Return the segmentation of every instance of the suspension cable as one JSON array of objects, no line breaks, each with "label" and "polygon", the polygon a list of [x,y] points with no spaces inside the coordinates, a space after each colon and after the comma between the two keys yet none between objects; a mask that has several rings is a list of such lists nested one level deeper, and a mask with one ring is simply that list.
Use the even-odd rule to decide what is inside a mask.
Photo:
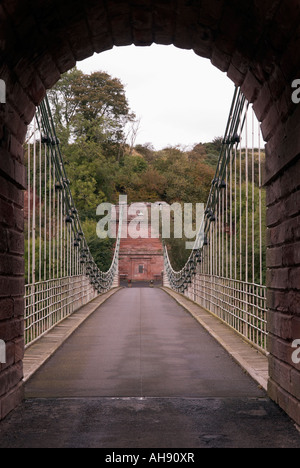
[{"label": "suspension cable", "polygon": [[247,112],[249,104],[246,100],[240,88],[236,87],[234,93],[229,115],[217,165],[215,176],[212,183],[206,206],[204,219],[197,235],[193,250],[188,260],[183,269],[179,271],[175,271],[172,267],[166,245],[164,243],[164,250],[165,268],[170,286],[177,291],[182,293],[187,290],[192,281],[193,276],[196,274],[198,264],[201,263],[203,254],[203,246],[207,245],[207,237],[212,225],[216,220],[216,208],[224,189],[226,189],[226,172],[230,164],[232,151],[240,142],[240,135],[245,125]]}]

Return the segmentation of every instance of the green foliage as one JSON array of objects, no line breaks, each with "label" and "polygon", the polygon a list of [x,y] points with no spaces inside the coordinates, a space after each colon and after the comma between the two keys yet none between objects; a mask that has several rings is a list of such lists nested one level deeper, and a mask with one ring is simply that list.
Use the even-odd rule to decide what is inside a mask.
[{"label": "green foliage", "polygon": [[[265,284],[266,278],[266,212],[265,208],[266,204],[266,194],[265,190],[261,190],[261,213],[260,210],[260,192],[258,187],[249,183],[247,192],[246,182],[241,185],[241,192],[237,193],[236,202],[236,206],[233,202],[233,213],[237,212],[237,226],[235,231],[235,235],[237,240],[237,262],[243,278],[246,278],[246,245],[248,245],[248,269],[247,274],[250,281],[254,280],[255,284],[260,284],[260,261],[262,260],[263,272],[262,284]],[[260,238],[261,236],[262,254],[262,259],[260,257]],[[260,217],[261,219],[261,233],[260,230]],[[248,231],[245,229],[248,223]],[[253,270],[255,275],[253,279]],[[246,219],[248,212],[248,219]]]},{"label": "green foliage", "polygon": [[113,78],[106,73],[102,72],[95,72],[88,76],[76,68],[63,75],[63,77],[49,93],[49,97],[59,138],[64,147],[68,143],[73,139],[82,138],[88,141],[93,141],[103,146],[102,150],[106,149],[109,154],[110,145],[121,144],[124,138],[124,129],[126,124],[134,120],[135,115],[131,113],[129,107],[125,94],[125,90],[123,85],[117,78]]},{"label": "green foliage", "polygon": [[105,168],[109,166],[98,145],[94,142],[89,142],[79,139],[78,142],[66,147],[64,153],[66,168],[69,177],[71,181],[71,188],[75,203],[82,219],[94,216],[96,208],[99,204],[106,200],[106,196],[102,188],[102,182],[109,183],[106,179],[106,173]]},{"label": "green foliage", "polygon": [[82,224],[83,230],[92,255],[97,264],[102,271],[108,271],[111,265],[114,250],[115,240],[107,238],[108,239],[101,239],[97,237],[96,230],[96,223],[95,219],[86,219]]},{"label": "green foliage", "polygon": [[219,154],[213,153],[209,153],[205,159],[205,163],[211,167],[216,168],[218,163],[219,158]]},{"label": "green foliage", "polygon": [[[50,99],[56,126],[62,147],[67,173],[71,181],[71,188],[75,203],[83,223],[83,228],[93,255],[100,268],[107,270],[110,265],[114,242],[110,240],[100,240],[96,234],[96,210],[98,205],[105,201],[117,204],[120,194],[127,194],[129,203],[165,201],[170,204],[175,202],[186,203],[206,203],[219,158],[223,139],[217,136],[211,143],[198,143],[191,151],[186,151],[179,147],[169,147],[157,152],[150,142],[143,145],[126,144],[125,131],[126,124],[134,122],[135,115],[130,111],[122,83],[103,72],[97,72],[87,76],[76,68],[63,76],[61,80],[50,93]],[[185,248],[185,240],[171,239],[167,243],[170,250],[170,256],[175,269],[181,270],[190,254]],[[259,159],[256,151],[254,165],[255,219],[257,222],[258,211]],[[245,182],[245,168],[247,159],[245,151],[236,162],[237,182],[241,170],[242,182]],[[245,223],[245,207],[242,206],[242,230],[236,229],[235,236],[242,236],[242,242],[245,246],[246,236],[243,227]],[[254,256],[256,266],[260,259],[256,242]],[[249,174],[252,174],[252,169],[249,158]],[[255,232],[255,239],[259,238],[259,233]],[[248,258],[252,258],[252,246]],[[241,213],[239,204],[236,213]],[[252,204],[251,195],[248,202]],[[249,278],[251,269],[249,264]]]},{"label": "green foliage", "polygon": [[191,253],[191,251],[186,249],[185,243],[185,239],[177,239],[171,238],[167,243],[170,261],[175,271],[180,271],[185,265]]}]

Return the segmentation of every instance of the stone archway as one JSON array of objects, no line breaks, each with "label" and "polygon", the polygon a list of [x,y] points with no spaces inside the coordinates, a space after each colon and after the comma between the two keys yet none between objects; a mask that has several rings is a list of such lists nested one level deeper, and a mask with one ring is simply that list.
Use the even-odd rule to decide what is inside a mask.
[{"label": "stone archway", "polygon": [[300,3],[295,0],[201,0],[67,0],[63,2],[56,0],[3,0],[0,7],[0,78],[6,82],[6,103],[0,105],[0,336],[7,344],[7,363],[0,367],[0,420],[22,400],[23,316],[24,263],[23,258],[23,189],[25,185],[22,145],[25,137],[26,127],[34,115],[35,107],[63,73],[73,67],[80,60],[116,46],[130,45],[171,44],[184,49],[193,49],[197,55],[209,58],[213,64],[227,74],[232,81],[241,86],[245,95],[253,104],[267,144],[267,160],[265,174],[268,209],[268,285],[270,372],[269,394],[300,424],[300,371],[292,361],[292,341],[300,338],[300,249],[300,215],[299,210],[300,190],[300,108],[291,101],[291,82],[300,76],[299,40],[300,36]]}]

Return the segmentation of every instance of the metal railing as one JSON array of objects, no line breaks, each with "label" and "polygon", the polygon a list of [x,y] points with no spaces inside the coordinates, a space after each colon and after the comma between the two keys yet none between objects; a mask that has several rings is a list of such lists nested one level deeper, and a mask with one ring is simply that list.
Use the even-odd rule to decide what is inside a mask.
[{"label": "metal railing", "polygon": [[228,325],[261,350],[266,350],[267,339],[266,300],[266,287],[237,280],[215,276],[205,275],[199,273],[194,277],[193,287],[189,288],[186,294],[190,299],[195,301],[215,315]]},{"label": "metal railing", "polygon": [[213,180],[202,225],[197,237],[194,248],[184,268],[180,271],[173,271],[166,246],[164,250],[165,260],[165,283],[174,290],[185,295],[215,315],[242,335],[261,351],[266,352],[267,346],[267,314],[265,281],[266,269],[266,248],[264,240],[264,234],[266,230],[265,213],[265,194],[262,184],[262,167],[264,154],[261,148],[261,137],[260,126],[255,117],[253,110],[239,89],[236,88],[215,176]]},{"label": "metal railing", "polygon": [[65,318],[96,297],[97,291],[91,286],[88,276],[80,275],[49,280],[26,286],[25,291],[25,341],[27,344],[32,343],[42,336]]},{"label": "metal railing", "polygon": [[[28,185],[25,198],[25,230],[27,234],[25,241],[26,247],[25,261],[26,265],[25,310],[25,342],[27,346],[35,341],[63,319],[93,299],[99,294],[107,292],[113,287],[118,285],[118,262],[121,232],[119,230],[111,266],[107,272],[102,272],[94,261],[87,243],[73,199],[54,125],[48,100],[46,98],[37,110],[36,116],[28,130],[26,158]],[[119,212],[122,226],[122,206]]]}]

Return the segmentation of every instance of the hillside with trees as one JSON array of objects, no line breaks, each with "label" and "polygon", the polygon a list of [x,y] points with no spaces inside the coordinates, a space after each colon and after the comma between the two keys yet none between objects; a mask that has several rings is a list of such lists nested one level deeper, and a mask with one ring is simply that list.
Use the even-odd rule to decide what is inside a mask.
[{"label": "hillside with trees", "polygon": [[[179,147],[169,147],[156,152],[151,143],[134,145],[139,122],[134,113],[130,110],[123,83],[103,72],[97,72],[87,75],[75,68],[63,76],[49,94],[49,98],[68,176],[71,182],[71,188],[76,206],[79,212],[85,233],[92,252],[100,267],[106,269],[109,265],[113,241],[109,240],[105,241],[98,239],[96,233],[96,207],[103,202],[118,203],[120,193],[128,195],[128,203],[165,201],[170,204],[176,202],[185,203],[206,203],[215,171],[222,143],[222,138],[215,138],[211,143],[199,143],[189,150]],[[183,249],[184,240],[170,240],[171,254],[175,267],[182,268],[190,252]]]}]

